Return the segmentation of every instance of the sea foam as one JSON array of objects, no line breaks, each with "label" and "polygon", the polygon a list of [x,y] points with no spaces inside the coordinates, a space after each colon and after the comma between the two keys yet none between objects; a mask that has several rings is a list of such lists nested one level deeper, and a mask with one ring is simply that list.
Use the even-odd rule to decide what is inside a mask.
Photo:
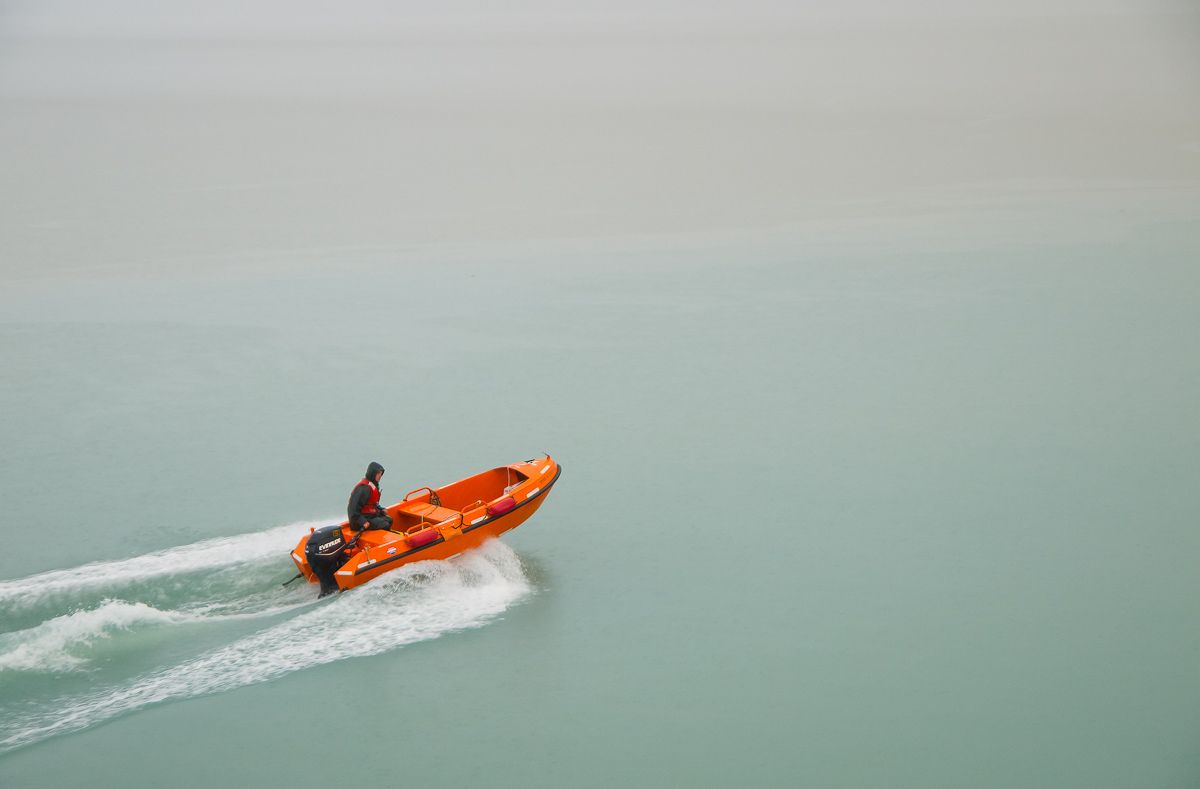
[{"label": "sea foam", "polygon": [[[426,561],[402,567],[260,631],[194,657],[143,674],[123,682],[56,699],[0,717],[0,752],[59,734],[78,730],[149,705],[226,691],[329,662],[375,654],[489,622],[532,590],[515,553],[500,541],[494,540],[449,561]],[[56,663],[64,669],[72,668],[71,647],[125,626],[181,623],[201,615],[185,611],[161,611],[142,604],[110,601],[91,611],[59,617],[23,632],[24,640],[2,657],[13,670]],[[303,587],[296,593],[311,602],[316,589]],[[128,572],[146,572],[135,559],[125,564]],[[65,583],[71,571],[65,571],[49,582]],[[91,578],[90,572],[72,576]]]},{"label": "sea foam", "polygon": [[310,527],[328,523],[323,521],[290,524],[259,532],[212,539],[120,560],[92,563],[73,568],[52,571],[25,578],[0,582],[0,610],[10,613],[91,594],[101,593],[110,595],[124,588],[188,574],[208,573],[242,565],[255,564],[284,557]]}]

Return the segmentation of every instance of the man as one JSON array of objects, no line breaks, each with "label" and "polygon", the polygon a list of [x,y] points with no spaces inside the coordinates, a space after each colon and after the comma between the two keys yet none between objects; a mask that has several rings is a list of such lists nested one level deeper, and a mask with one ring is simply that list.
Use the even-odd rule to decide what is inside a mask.
[{"label": "man", "polygon": [[349,526],[356,531],[389,529],[393,523],[392,519],[379,504],[380,495],[379,482],[384,472],[384,468],[376,462],[370,462],[365,477],[353,489],[348,502],[348,510]]}]

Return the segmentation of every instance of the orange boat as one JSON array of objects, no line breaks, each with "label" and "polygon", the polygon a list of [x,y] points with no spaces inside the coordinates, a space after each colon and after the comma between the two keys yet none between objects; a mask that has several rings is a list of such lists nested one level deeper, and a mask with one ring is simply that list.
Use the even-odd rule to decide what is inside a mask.
[{"label": "orange boat", "polygon": [[[297,545],[291,556],[302,575],[312,583],[319,580],[310,563],[315,562],[321,570],[324,559],[313,559],[318,548],[325,549],[339,564],[333,574],[338,589],[343,590],[358,586],[388,571],[416,561],[449,559],[519,525],[538,509],[561,474],[561,467],[548,456],[543,459],[527,461],[493,469],[436,489],[425,487],[412,491],[400,502],[385,509],[394,521],[391,530],[351,531],[348,523],[312,530]],[[333,591],[327,576],[322,593]],[[327,575],[333,568],[322,570]]]}]

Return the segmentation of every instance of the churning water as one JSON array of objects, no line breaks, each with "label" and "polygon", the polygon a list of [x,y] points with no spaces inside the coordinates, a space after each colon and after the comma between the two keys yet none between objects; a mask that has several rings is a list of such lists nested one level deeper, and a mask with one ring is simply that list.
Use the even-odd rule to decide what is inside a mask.
[{"label": "churning water", "polygon": [[324,663],[381,652],[488,622],[532,590],[514,551],[495,539],[450,561],[411,564],[327,601],[316,602],[316,589],[307,584],[280,586],[291,566],[286,553],[307,529],[307,524],[296,524],[263,532],[212,540],[119,561],[91,564],[0,584],[0,606],[15,616],[4,619],[7,632],[0,636],[0,684],[22,673],[59,674],[95,672],[98,652],[108,661],[145,646],[136,635],[149,630],[181,631],[236,619],[265,619],[272,623],[228,643],[127,678],[91,683],[81,692],[14,705],[0,716],[0,750],[7,750],[56,734],[77,730],[150,704],[230,690]]}]

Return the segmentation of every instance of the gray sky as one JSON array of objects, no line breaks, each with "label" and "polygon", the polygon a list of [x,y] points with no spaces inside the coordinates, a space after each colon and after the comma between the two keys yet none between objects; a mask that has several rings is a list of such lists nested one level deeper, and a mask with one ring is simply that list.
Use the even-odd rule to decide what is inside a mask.
[{"label": "gray sky", "polygon": [[21,275],[81,266],[105,268],[298,249],[637,236],[797,226],[834,217],[882,216],[1010,196],[1027,189],[1083,190],[1200,189],[1200,28],[1194,6],[1170,2],[1056,2],[546,3],[247,2],[243,0],[71,2],[38,1],[0,5],[0,265]]}]

